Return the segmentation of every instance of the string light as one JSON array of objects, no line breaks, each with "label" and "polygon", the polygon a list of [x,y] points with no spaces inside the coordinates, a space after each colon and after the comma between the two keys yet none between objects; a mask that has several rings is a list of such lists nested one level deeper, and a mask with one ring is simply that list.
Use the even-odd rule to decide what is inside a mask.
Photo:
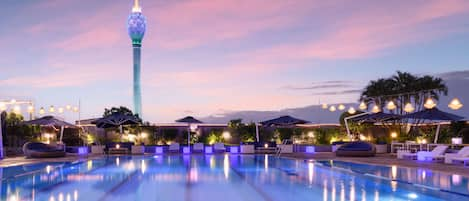
[{"label": "string light", "polygon": [[63,113],[64,112],[64,108],[60,107],[59,109],[58,107],[58,111],[59,113]]},{"label": "string light", "polygon": [[349,114],[355,114],[356,112],[356,110],[352,107],[350,107],[348,111]]},{"label": "string light", "polygon": [[364,101],[362,101],[359,106],[359,109],[362,110],[366,110],[367,108],[367,107]]},{"label": "string light", "polygon": [[334,106],[330,106],[329,111],[334,112],[336,111],[336,107]]},{"label": "string light", "polygon": [[13,108],[13,112],[17,114],[20,114],[21,112],[21,107],[19,105],[15,105]]},{"label": "string light", "polygon": [[328,107],[329,106],[325,103],[322,104],[322,109],[327,109]]},{"label": "string light", "polygon": [[44,113],[45,115],[45,110],[42,106],[39,111],[39,114],[43,115]]},{"label": "string light", "polygon": [[28,108],[28,113],[33,113],[34,109],[35,108],[31,105],[29,105]]},{"label": "string light", "polygon": [[377,106],[379,105],[374,105],[371,111],[374,113],[377,113],[381,111],[379,107]]},{"label": "string light", "polygon": [[393,101],[391,101],[393,100],[389,101],[386,107],[388,110],[393,110],[397,108],[397,107]]},{"label": "string light", "polygon": [[450,103],[449,102],[448,107],[454,110],[457,110],[461,108],[462,106],[463,108],[463,105],[458,98],[453,98],[455,99],[452,99]]},{"label": "string light", "polygon": [[414,111],[415,110],[414,106],[410,103],[406,103],[404,107],[404,111],[409,113]]},{"label": "string light", "polygon": [[55,111],[55,110],[54,106],[51,105],[49,109],[50,114],[51,113],[54,113]]},{"label": "string light", "polygon": [[70,105],[66,105],[66,110],[71,110],[71,106]]},{"label": "string light", "polygon": [[79,108],[78,110],[78,107],[74,107],[73,110],[73,112],[78,112]]},{"label": "string light", "polygon": [[341,111],[345,109],[345,106],[342,104],[341,103],[338,107],[339,110]]},{"label": "string light", "polygon": [[436,104],[432,98],[428,98],[424,104],[424,107],[427,109],[431,109],[435,107],[436,105]]},{"label": "string light", "polygon": [[0,102],[0,111],[4,111],[8,108],[6,108],[6,104],[4,102]]}]

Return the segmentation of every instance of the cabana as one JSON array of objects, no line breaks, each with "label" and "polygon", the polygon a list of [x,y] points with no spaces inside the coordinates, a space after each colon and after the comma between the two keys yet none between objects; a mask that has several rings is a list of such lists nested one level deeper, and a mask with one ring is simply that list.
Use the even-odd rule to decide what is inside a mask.
[{"label": "cabana", "polygon": [[[120,133],[122,138],[123,129],[123,125],[136,125],[141,123],[141,121],[137,116],[115,112],[117,113],[112,113],[112,114],[102,118],[96,120],[90,123],[95,124],[99,128],[106,128],[119,127]],[[120,151],[117,149],[120,149],[120,144],[118,147],[116,144],[116,151]],[[139,147],[140,150],[143,150],[143,147]],[[134,152],[132,147],[130,151]],[[139,151],[139,153],[141,152],[143,151]]]},{"label": "cabana", "polygon": [[51,127],[57,130],[58,129],[60,129],[60,135],[59,142],[62,143],[63,135],[64,128],[76,128],[76,126],[72,124],[61,120],[56,118],[53,116],[46,116],[33,120],[23,122],[23,124],[28,125],[37,125],[45,127]]},{"label": "cabana", "polygon": [[[298,124],[303,124],[310,123],[310,122],[305,120],[296,118],[288,115],[286,115],[280,117],[260,122],[260,126],[261,125],[265,127],[293,127],[297,125]],[[277,146],[276,148],[275,146],[276,152],[279,148],[281,153],[289,153],[293,152],[293,146],[291,145],[287,145],[286,141],[281,145],[277,145]],[[257,142],[259,142],[259,138],[257,126],[256,124],[256,134]],[[258,147],[258,149],[269,149],[269,147]]]}]

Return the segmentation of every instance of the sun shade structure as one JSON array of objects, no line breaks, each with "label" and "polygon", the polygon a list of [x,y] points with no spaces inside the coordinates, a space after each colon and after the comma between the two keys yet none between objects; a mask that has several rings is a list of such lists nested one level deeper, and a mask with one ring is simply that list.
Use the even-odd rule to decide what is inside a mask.
[{"label": "sun shade structure", "polygon": [[181,119],[176,120],[176,122],[181,123],[197,124],[203,123],[202,121],[198,120],[191,116],[186,116],[188,117],[185,117]]},{"label": "sun shade structure", "polygon": [[449,113],[440,110],[435,107],[431,109],[427,109],[409,114],[403,116],[402,118],[409,119],[418,119],[422,120],[439,121],[459,121],[464,119],[464,117]]},{"label": "sun shade structure", "polygon": [[96,120],[96,121],[91,122],[92,124],[96,124],[97,127],[101,128],[105,128],[118,127],[124,125],[133,125],[140,124],[141,120],[137,117],[133,115],[128,115],[120,113],[114,113],[110,115]]},{"label": "sun shade structure", "polygon": [[23,122],[23,124],[28,125],[36,125],[48,127],[60,128],[60,142],[62,142],[63,136],[63,132],[65,127],[70,128],[76,128],[76,126],[72,124],[61,120],[56,118],[53,116],[45,116],[38,119],[27,121]]},{"label": "sun shade structure", "polygon": [[398,120],[402,117],[401,116],[396,114],[392,114],[380,112],[376,113],[369,113],[359,116],[350,118],[349,120],[358,122],[373,123],[387,121]]},{"label": "sun shade structure", "polygon": [[181,119],[176,120],[175,122],[180,123],[187,123],[188,125],[188,137],[187,141],[188,143],[188,147],[190,144],[190,132],[191,124],[199,124],[203,123],[202,121],[198,120],[191,116],[187,116]]},{"label": "sun shade structure", "polygon": [[274,119],[268,120],[259,123],[263,126],[293,126],[297,124],[302,124],[309,123],[309,121],[304,120],[292,117],[287,115],[288,116],[282,116]]},{"label": "sun shade structure", "polygon": [[[427,109],[409,114],[402,116],[402,118],[406,119],[423,120],[427,120],[433,122],[455,121],[459,121],[464,119],[464,117],[442,111],[436,108]],[[434,143],[437,143],[439,133],[441,124],[438,124],[435,136]]]}]

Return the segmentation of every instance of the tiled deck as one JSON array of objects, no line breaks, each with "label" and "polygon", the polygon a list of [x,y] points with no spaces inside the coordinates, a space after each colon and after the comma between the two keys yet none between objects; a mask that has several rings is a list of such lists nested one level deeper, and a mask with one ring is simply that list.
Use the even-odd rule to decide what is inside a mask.
[{"label": "tiled deck", "polygon": [[[462,165],[456,165],[433,162],[429,162],[408,160],[401,160],[390,154],[379,154],[374,157],[367,157],[363,158],[357,157],[337,157],[332,153],[325,152],[323,153],[308,154],[302,153],[286,154],[282,154],[283,157],[288,157],[298,159],[330,160],[337,160],[350,162],[383,165],[389,166],[394,165],[402,167],[423,168],[430,170],[443,172],[457,174],[469,177],[469,168]],[[44,162],[67,162],[81,160],[85,160],[97,158],[101,157],[103,155],[90,155],[85,157],[73,156],[69,156],[61,158],[30,159],[26,159],[25,157],[16,157],[6,158],[0,161],[0,167],[4,167],[11,166],[28,164]]]}]

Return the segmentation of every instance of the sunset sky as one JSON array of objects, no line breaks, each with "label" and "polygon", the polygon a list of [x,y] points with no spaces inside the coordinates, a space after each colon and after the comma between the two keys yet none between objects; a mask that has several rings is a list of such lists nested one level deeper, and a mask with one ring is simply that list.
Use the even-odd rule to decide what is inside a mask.
[{"label": "sunset sky", "polygon": [[[243,110],[276,110],[326,103],[356,102],[360,91],[369,80],[389,76],[398,70],[419,74],[438,74],[469,69],[469,0],[399,0],[389,1],[363,0],[337,1],[321,0],[140,0],[143,12],[147,19],[147,29],[142,48],[142,96],[144,120],[154,122],[169,122],[186,115],[205,116]],[[132,47],[126,28],[126,21],[133,5],[133,0],[2,0],[0,24],[0,99],[32,99],[37,107],[76,105],[81,99],[82,119],[101,116],[105,107],[124,105],[132,108]],[[69,115],[68,120],[74,119],[75,115]]]}]

